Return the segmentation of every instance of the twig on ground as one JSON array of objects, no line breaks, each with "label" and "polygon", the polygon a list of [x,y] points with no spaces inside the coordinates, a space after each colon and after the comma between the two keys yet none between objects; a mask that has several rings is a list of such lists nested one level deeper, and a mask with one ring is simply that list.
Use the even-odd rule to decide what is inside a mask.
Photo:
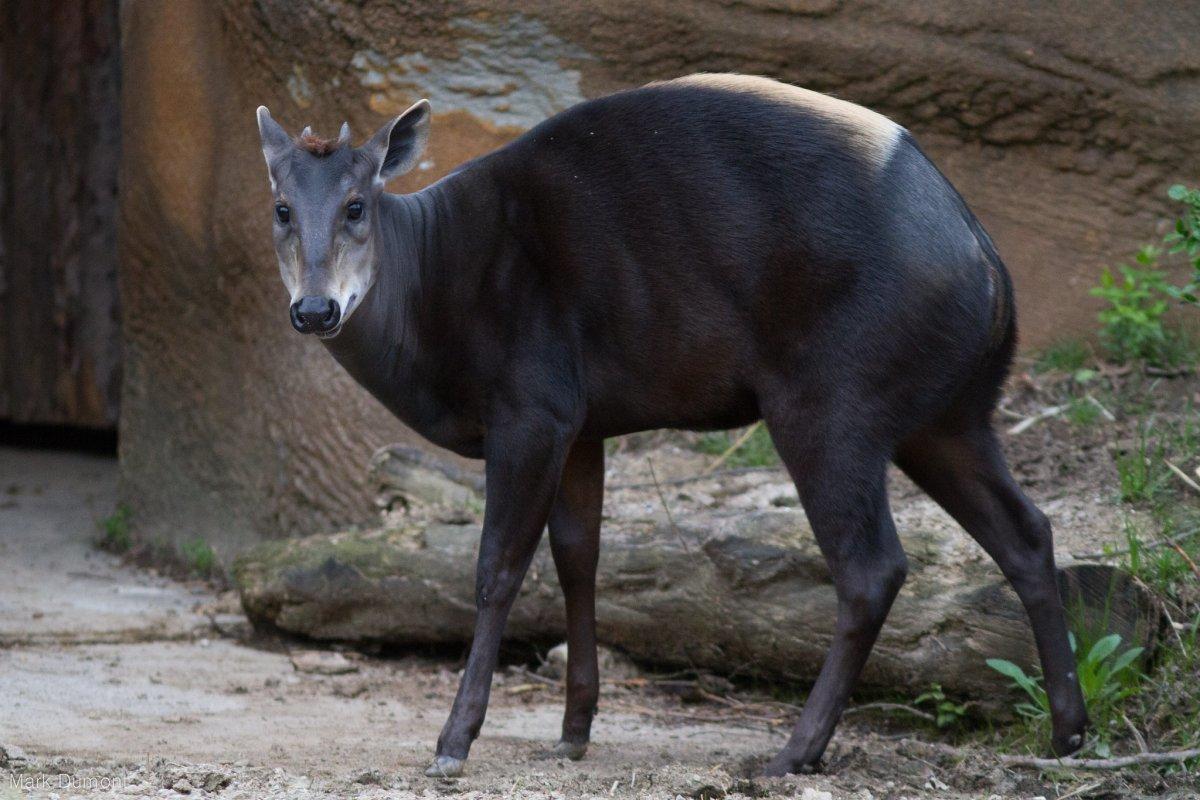
[{"label": "twig on ground", "polygon": [[1161,377],[1179,377],[1192,374],[1194,370],[1190,367],[1183,366],[1179,367],[1166,368],[1149,365],[1145,365],[1145,373],[1150,376]]},{"label": "twig on ground", "polygon": [[[1166,539],[1161,539],[1142,545],[1142,549],[1147,550],[1171,545],[1200,534],[1200,526],[1175,535]],[[1116,557],[1130,553],[1130,547],[1106,552],[1087,553],[1083,554],[1071,553],[1071,557],[1077,560],[1092,560]]]},{"label": "twig on ground", "polygon": [[1166,619],[1168,628],[1174,636],[1177,644],[1185,657],[1190,657],[1188,649],[1180,632],[1181,626],[1173,620],[1168,604],[1164,602],[1161,604],[1162,612]]},{"label": "twig on ground", "polygon": [[1117,417],[1102,404],[1099,400],[1089,393],[1086,395],[1086,399],[1096,406],[1103,416],[1110,422],[1115,422]]},{"label": "twig on ground", "polygon": [[[723,477],[728,477],[765,472],[782,472],[784,467],[780,466],[742,467],[720,470],[709,473],[704,473],[683,477],[659,480],[659,486],[674,486]],[[606,487],[612,490],[639,490],[655,488],[655,482],[638,482],[636,483],[616,483]]]},{"label": "twig on ground", "polygon": [[509,687],[506,688],[506,693],[510,695],[518,695],[540,690],[546,688],[545,684],[537,683],[528,683]]},{"label": "twig on ground", "polygon": [[1178,542],[1178,537],[1173,537],[1169,540],[1165,540],[1156,535],[1156,542],[1161,542],[1162,544],[1171,548],[1181,557],[1198,579],[1200,579],[1200,568],[1187,552],[1182,548]]},{"label": "twig on ground", "polygon": [[512,670],[531,680],[539,682],[546,685],[557,687],[561,685],[561,681],[545,676],[541,675],[522,666],[513,666]]},{"label": "twig on ground", "polygon": [[1026,419],[1026,415],[1017,412],[1007,407],[1007,405],[1002,404],[996,408],[998,413],[1011,419],[1020,420]]},{"label": "twig on ground", "polygon": [[747,442],[751,437],[762,425],[762,421],[760,420],[749,427],[721,454],[703,471],[702,475],[709,475],[722,465],[727,459]]},{"label": "twig on ground", "polygon": [[1046,408],[1034,415],[1027,417],[1007,430],[1008,435],[1016,435],[1021,433],[1040,421],[1060,414],[1067,409],[1067,405],[1059,405]]},{"label": "twig on ground", "polygon": [[1169,544],[1187,564],[1195,576],[1200,580],[1200,568],[1187,552],[1176,542],[1173,542]]},{"label": "twig on ground", "polygon": [[[1153,751],[1125,756],[1092,759],[1071,757],[1055,758],[1043,758],[1007,754],[993,755],[1003,766],[1043,769],[1114,770],[1128,767],[1164,764],[1177,764],[1200,758],[1200,747],[1180,750],[1157,752]],[[934,752],[953,758],[988,758],[989,754],[985,751],[960,748],[945,744],[905,738],[899,744],[900,749],[909,748]]]},{"label": "twig on ground", "polygon": [[1200,747],[1191,749],[1160,752],[1147,752],[1126,756],[1098,759],[1092,759],[1068,757],[1060,758],[1041,758],[1007,755],[1000,756],[1001,764],[1012,767],[1024,767],[1038,769],[1055,769],[1112,770],[1135,766],[1162,764],[1176,764],[1200,758]]},{"label": "twig on ground", "polygon": [[1067,793],[1058,796],[1057,800],[1067,800],[1098,788],[1105,784],[1104,779],[1090,783],[1081,785]]},{"label": "twig on ground", "polygon": [[1140,752],[1144,753],[1149,752],[1149,748],[1145,739],[1141,733],[1126,714],[1122,714],[1122,718],[1135,740],[1138,746]]},{"label": "twig on ground", "polygon": [[1111,365],[1104,361],[1099,361],[1096,366],[1098,372],[1107,377],[1119,377],[1130,374],[1134,370],[1134,365],[1130,363],[1120,366]]},{"label": "twig on ground", "polygon": [[843,713],[845,715],[860,712],[874,710],[899,711],[912,715],[932,723],[936,721],[935,716],[931,713],[922,710],[906,704],[883,702],[873,702],[860,705],[852,706],[846,708]]},{"label": "twig on ground", "polygon": [[1200,495],[1200,484],[1193,480],[1181,469],[1175,464],[1168,459],[1163,459],[1166,466],[1190,488]]}]

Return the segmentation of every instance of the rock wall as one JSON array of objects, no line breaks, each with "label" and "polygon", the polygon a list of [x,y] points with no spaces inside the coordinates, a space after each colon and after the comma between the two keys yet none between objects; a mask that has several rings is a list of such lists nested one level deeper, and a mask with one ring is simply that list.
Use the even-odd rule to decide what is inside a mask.
[{"label": "rock wall", "polygon": [[315,342],[291,334],[270,243],[268,192],[252,113],[263,102],[293,131],[308,123],[328,134],[347,118],[359,138],[420,95],[432,98],[435,114],[431,150],[420,168],[393,189],[411,190],[571,103],[620,88],[696,71],[724,70],[766,74],[869,105],[908,126],[981,216],[1014,273],[1026,346],[1091,329],[1094,309],[1085,294],[1099,267],[1129,252],[1162,217],[1165,186],[1200,172],[1200,151],[1191,144],[1200,119],[1200,49],[1190,46],[1200,23],[1200,6],[1183,1],[1137,6],[1111,0],[1049,4],[842,2],[835,0],[603,0],[591,3],[490,1],[396,3],[382,0],[173,0],[128,0],[122,6],[124,88],[120,236],[127,367],[121,426],[123,493],[145,537],[203,538],[225,559],[256,538],[320,530],[370,514],[362,467],[376,445],[413,438],[347,379]]}]

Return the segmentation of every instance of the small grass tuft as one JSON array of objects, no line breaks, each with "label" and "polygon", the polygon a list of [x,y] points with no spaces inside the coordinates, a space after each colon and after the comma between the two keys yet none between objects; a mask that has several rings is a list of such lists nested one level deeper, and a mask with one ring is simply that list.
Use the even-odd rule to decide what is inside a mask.
[{"label": "small grass tuft", "polygon": [[1093,354],[1087,344],[1077,339],[1066,339],[1051,345],[1039,353],[1034,364],[1034,370],[1039,373],[1054,372],[1064,372],[1073,374],[1083,369],[1094,360]]},{"label": "small grass tuft", "polygon": [[1120,490],[1120,500],[1127,503],[1153,503],[1167,487],[1169,479],[1169,472],[1164,462],[1164,449],[1161,442],[1149,440],[1148,431],[1144,428],[1139,431],[1138,438],[1133,447],[1117,456],[1116,461]]},{"label": "small grass tuft", "polygon": [[[761,467],[774,466],[779,463],[779,458],[765,426],[760,425],[744,443],[727,458],[725,465],[731,467]],[[741,431],[719,431],[702,435],[695,444],[695,449],[708,455],[719,456],[725,453],[736,441]]]},{"label": "small grass tuft", "polygon": [[197,537],[186,541],[180,545],[180,552],[184,565],[190,570],[201,577],[208,578],[215,574],[217,566],[215,553],[210,545],[201,538]]},{"label": "small grass tuft", "polygon": [[1102,413],[1099,405],[1087,396],[1072,399],[1066,412],[1066,416],[1072,424],[1086,427],[1098,422]]},{"label": "small grass tuft", "polygon": [[934,716],[936,728],[945,729],[956,727],[962,724],[967,714],[969,704],[955,702],[946,695],[939,683],[932,683],[929,690],[914,699],[913,706],[917,707],[926,706],[930,707]]},{"label": "small grass tuft", "polygon": [[125,504],[119,504],[111,514],[100,521],[101,538],[98,543],[99,548],[118,554],[124,554],[131,549],[133,542],[130,526],[130,509]]}]

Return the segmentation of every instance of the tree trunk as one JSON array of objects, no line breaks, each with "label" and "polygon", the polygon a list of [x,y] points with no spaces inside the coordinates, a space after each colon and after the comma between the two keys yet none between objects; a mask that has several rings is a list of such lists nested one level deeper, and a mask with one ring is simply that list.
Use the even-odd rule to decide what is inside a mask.
[{"label": "tree trunk", "polygon": [[[687,520],[649,530],[606,523],[598,580],[598,624],[600,640],[648,663],[802,682],[814,680],[833,633],[837,605],[826,568],[798,509],[776,509],[730,517]],[[474,562],[480,531],[476,524],[435,522],[265,544],[238,560],[234,572],[245,608],[255,622],[314,639],[395,644],[469,642],[474,624]],[[1034,664],[1034,648],[1027,618],[1014,594],[988,562],[961,558],[961,541],[950,541],[947,534],[911,531],[902,536],[913,566],[863,676],[866,684],[917,689],[936,682],[955,692],[977,693],[997,690],[1005,681],[984,665],[987,658],[1005,658],[1024,665]],[[1118,631],[1126,645],[1152,646],[1160,628],[1157,604],[1125,574],[1103,565],[1073,564],[1061,571],[1061,589],[1076,628],[1088,640],[1103,632]],[[510,618],[506,635],[515,640],[546,642],[563,638],[563,604],[548,546],[543,542]]]},{"label": "tree trunk", "polygon": [[8,0],[0,13],[4,31],[0,40],[0,385],[0,421],[110,428],[117,423],[120,367],[115,221],[120,126],[117,0],[79,0],[56,3]]}]

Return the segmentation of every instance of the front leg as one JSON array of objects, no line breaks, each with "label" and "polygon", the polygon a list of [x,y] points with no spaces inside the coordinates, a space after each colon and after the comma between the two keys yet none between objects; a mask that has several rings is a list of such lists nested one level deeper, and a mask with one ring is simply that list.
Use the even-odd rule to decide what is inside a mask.
[{"label": "front leg", "polygon": [[477,619],[473,641],[453,707],[438,739],[435,762],[425,771],[429,777],[460,775],[468,752],[484,721],[493,676],[506,619],[540,540],[574,433],[572,428],[555,421],[556,416],[536,408],[490,427],[485,443],[486,505],[476,576]]}]

